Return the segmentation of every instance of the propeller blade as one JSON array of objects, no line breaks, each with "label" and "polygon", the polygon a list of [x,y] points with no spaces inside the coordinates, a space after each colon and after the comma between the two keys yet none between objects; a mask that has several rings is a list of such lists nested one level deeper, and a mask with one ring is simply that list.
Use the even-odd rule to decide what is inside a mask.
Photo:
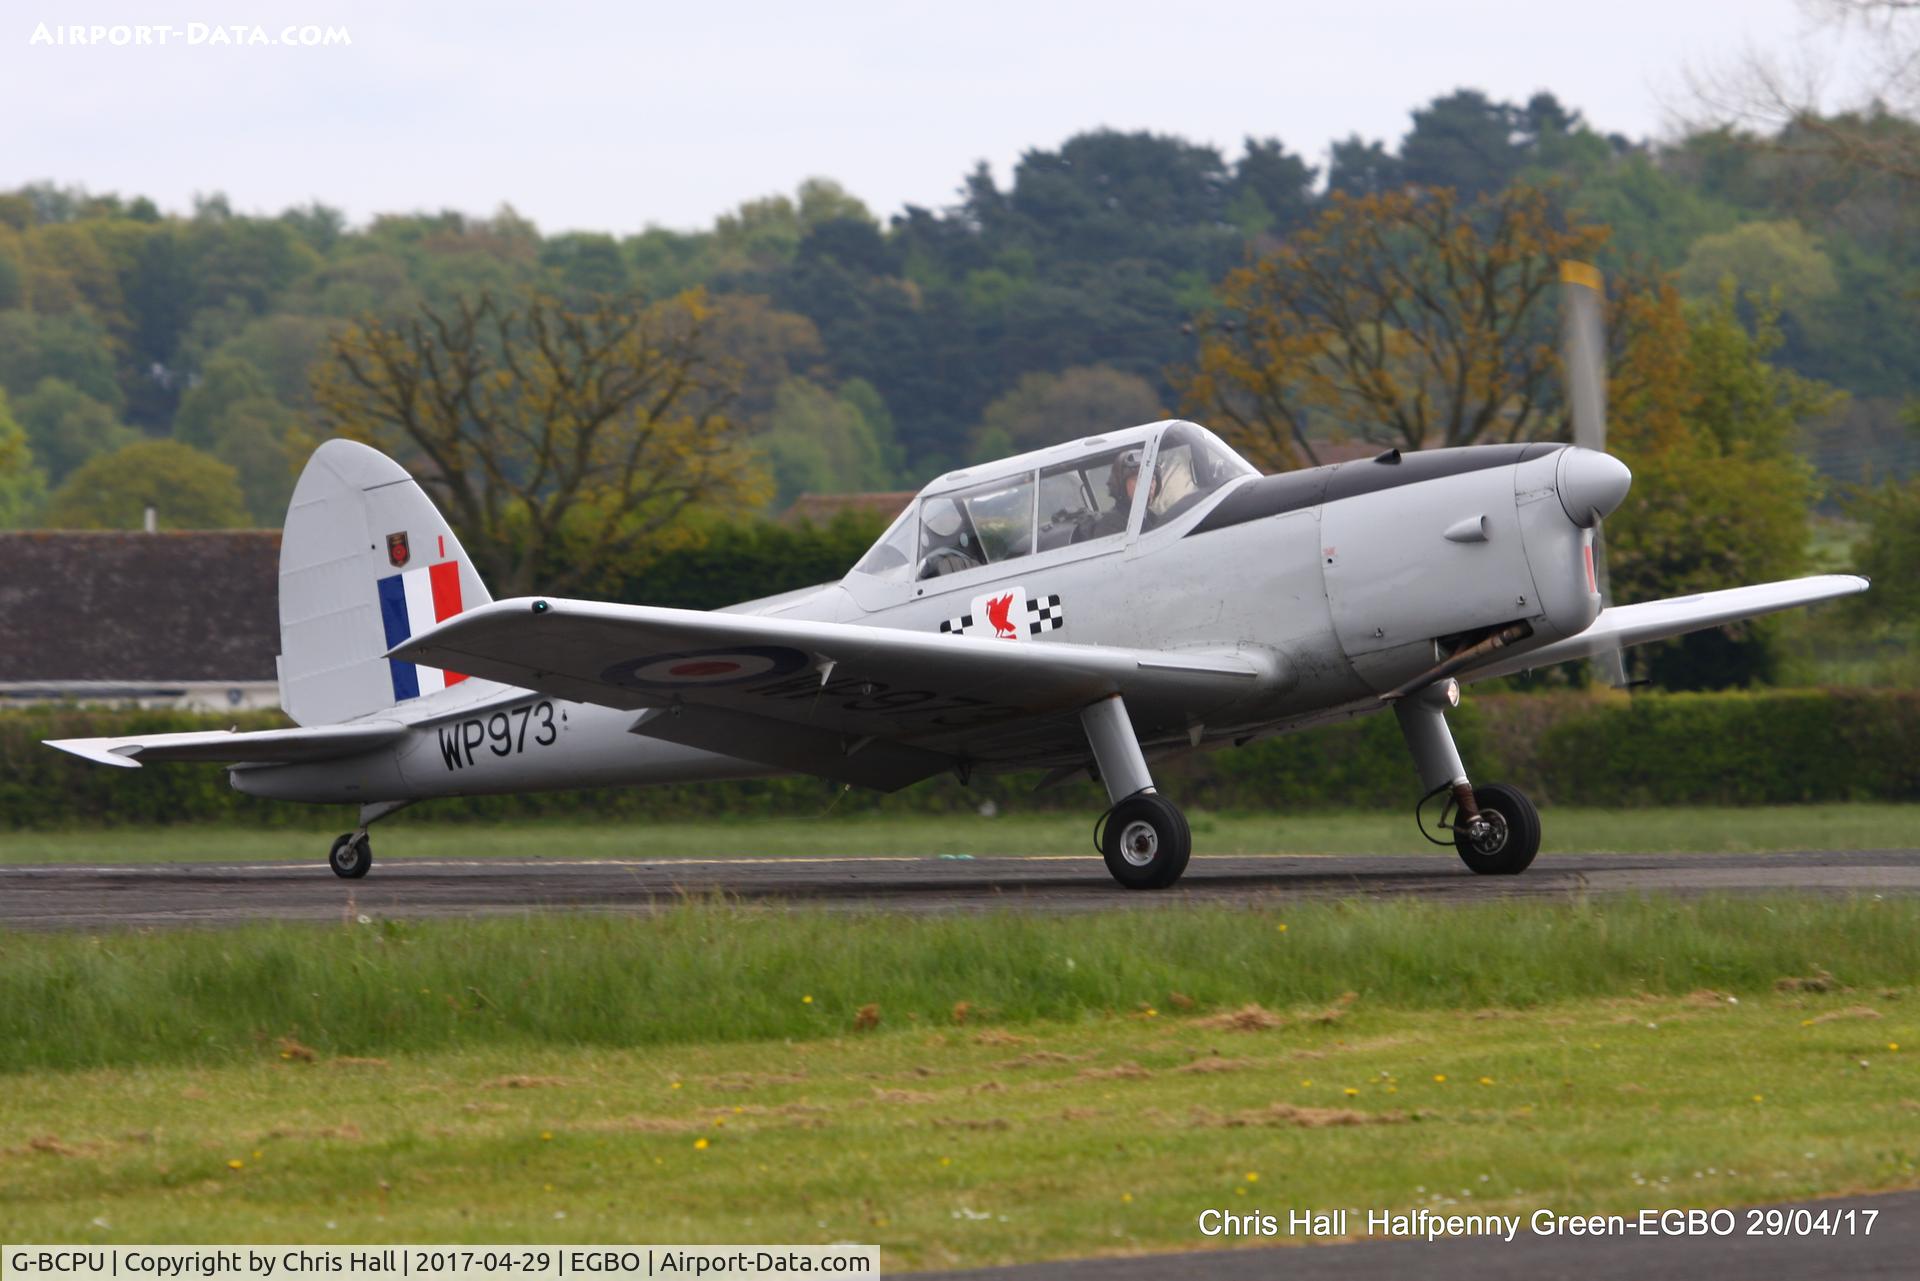
[{"label": "propeller blade", "polygon": [[[1628,681],[1622,648],[1617,645],[1593,655],[1590,661],[1597,676],[1611,687],[1618,689],[1628,687]],[[1596,584],[1601,600],[1603,611],[1613,605],[1604,551],[1603,522],[1597,522],[1593,530],[1593,547]]]},{"label": "propeller blade", "polygon": [[1581,262],[1565,261],[1560,269],[1563,288],[1563,358],[1574,445],[1605,453],[1606,439],[1606,391],[1602,277],[1595,267]]},{"label": "propeller blade", "polygon": [[[1563,365],[1574,446],[1604,453],[1606,446],[1606,388],[1603,278],[1593,265],[1569,260],[1560,265],[1563,290]],[[1591,661],[1598,677],[1616,689],[1628,685],[1622,649],[1617,646],[1594,655]],[[1604,551],[1603,522],[1595,520],[1592,533],[1595,582],[1603,610],[1613,605]]]}]

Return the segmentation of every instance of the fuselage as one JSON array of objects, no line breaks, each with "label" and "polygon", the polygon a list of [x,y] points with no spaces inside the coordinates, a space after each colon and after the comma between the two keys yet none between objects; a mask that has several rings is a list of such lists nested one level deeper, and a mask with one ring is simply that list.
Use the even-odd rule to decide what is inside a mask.
[{"label": "fuselage", "polygon": [[[1156,523],[1149,496],[1138,502],[1123,532],[1091,539],[1050,537],[1045,495],[1050,470],[1075,448],[1113,450],[1138,439],[1150,466],[1163,423],[945,477],[931,485],[884,538],[909,549],[892,568],[856,568],[839,582],[734,607],[761,615],[960,634],[976,643],[1110,645],[1162,651],[1234,651],[1257,658],[1268,676],[1203,716],[1136,709],[1133,726],[1149,751],[1213,746],[1378,710],[1381,694],[1429,669],[1452,650],[1495,629],[1523,624],[1519,648],[1543,645],[1586,629],[1600,610],[1591,565],[1590,491],[1611,486],[1613,460],[1551,443],[1415,452],[1265,477],[1239,472]],[[241,791],[285,799],[361,803],[483,793],[738,778],[779,772],[766,766],[648,737],[627,712],[471,680],[371,719],[404,720],[414,727],[398,745],[341,761],[234,768],[233,783]],[[931,536],[917,528],[949,494],[1005,494],[1027,474],[1040,478],[1028,539],[981,563],[916,557]],[[1017,768],[1060,763],[1011,752],[988,767]]]}]

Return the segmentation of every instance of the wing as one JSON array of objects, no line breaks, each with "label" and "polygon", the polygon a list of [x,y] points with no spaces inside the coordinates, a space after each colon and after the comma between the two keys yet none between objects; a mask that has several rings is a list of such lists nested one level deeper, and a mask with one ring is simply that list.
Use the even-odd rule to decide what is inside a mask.
[{"label": "wing", "polygon": [[1122,693],[1142,741],[1183,734],[1212,710],[1279,681],[1278,659],[1265,651],[1158,651],[1040,641],[1007,641],[847,624],[579,601],[523,599],[498,602],[458,616],[394,649],[393,656],[418,662],[453,662],[454,669],[575,700],[638,711],[634,732],[823,776],[891,788],[958,766],[1032,764],[1086,758],[1078,710],[1111,693]]},{"label": "wing", "polygon": [[1579,635],[1472,670],[1464,679],[1479,680],[1592,656],[1608,649],[1644,644],[1735,621],[1866,591],[1870,583],[1865,578],[1849,575],[1822,575],[1604,609],[1593,625]]},{"label": "wing", "polygon": [[100,764],[134,768],[150,762],[203,762],[277,764],[310,762],[354,755],[396,741],[407,733],[407,726],[392,722],[368,723],[253,732],[214,731],[158,734],[143,736],[47,740],[45,744]]}]

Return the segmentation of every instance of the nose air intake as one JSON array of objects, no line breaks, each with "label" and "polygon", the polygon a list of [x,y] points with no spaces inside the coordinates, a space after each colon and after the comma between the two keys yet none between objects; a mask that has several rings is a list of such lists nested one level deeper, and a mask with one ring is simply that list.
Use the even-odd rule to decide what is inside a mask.
[{"label": "nose air intake", "polygon": [[1557,492],[1568,516],[1577,527],[1590,528],[1618,508],[1629,492],[1632,476],[1629,468],[1609,454],[1585,448],[1574,447],[1563,451],[1557,482]]}]

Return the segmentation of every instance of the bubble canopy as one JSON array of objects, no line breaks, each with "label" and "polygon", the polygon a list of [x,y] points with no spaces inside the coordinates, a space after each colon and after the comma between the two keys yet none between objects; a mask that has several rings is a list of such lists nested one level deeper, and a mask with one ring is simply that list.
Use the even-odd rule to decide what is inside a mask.
[{"label": "bubble canopy", "polygon": [[1175,420],[1117,431],[951,472],[930,483],[854,567],[853,573],[890,582],[920,581],[1009,562],[1071,546],[1123,539],[1131,529],[1146,533],[1175,521],[1236,480],[1257,475],[1256,470],[1209,431],[1193,423]]}]

